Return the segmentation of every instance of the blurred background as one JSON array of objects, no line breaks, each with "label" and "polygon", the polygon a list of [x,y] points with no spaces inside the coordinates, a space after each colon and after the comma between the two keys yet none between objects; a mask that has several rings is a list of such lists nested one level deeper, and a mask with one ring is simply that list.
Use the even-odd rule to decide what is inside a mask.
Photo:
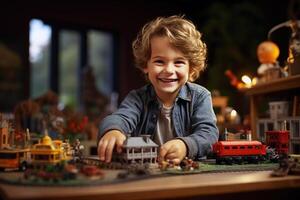
[{"label": "blurred background", "polygon": [[[141,87],[145,82],[143,75],[134,67],[131,44],[140,28],[147,22],[159,16],[166,16],[178,14],[184,15],[195,23],[197,27],[203,34],[203,40],[207,43],[208,49],[207,69],[196,82],[206,87],[216,96],[225,97],[225,102],[215,109],[223,109],[222,105],[226,104],[225,113],[235,110],[239,117],[237,123],[241,123],[246,120],[249,113],[248,99],[245,95],[230,84],[230,80],[225,75],[226,70],[230,70],[239,80],[242,75],[254,77],[260,64],[257,58],[256,50],[259,44],[267,39],[268,31],[277,24],[298,17],[300,1],[292,0],[279,1],[269,0],[242,0],[238,1],[214,0],[205,1],[195,0],[130,0],[126,1],[116,0],[94,2],[89,0],[83,1],[14,1],[1,1],[0,12],[0,112],[7,113],[31,113],[35,112],[34,106],[25,101],[32,100],[44,108],[48,104],[56,106],[58,111],[67,109],[82,113],[87,116],[97,124],[102,117],[116,109],[119,103],[130,90]],[[281,66],[285,65],[288,55],[288,45],[291,32],[290,28],[283,28],[273,33],[271,39],[280,47],[280,53],[278,61]]]}]

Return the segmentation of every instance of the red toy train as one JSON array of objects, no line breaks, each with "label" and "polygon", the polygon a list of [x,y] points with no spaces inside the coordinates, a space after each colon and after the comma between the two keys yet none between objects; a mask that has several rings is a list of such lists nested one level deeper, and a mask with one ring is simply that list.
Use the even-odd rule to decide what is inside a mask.
[{"label": "red toy train", "polygon": [[257,141],[238,140],[224,141],[219,141],[213,145],[213,152],[216,159],[216,163],[219,164],[223,163],[229,164],[236,163],[240,164],[244,162],[253,163],[257,163],[267,159],[273,162],[278,160],[279,156],[288,154],[289,146],[288,147],[289,139],[289,131],[280,130],[282,131],[266,131],[266,144],[262,144],[261,142]]},{"label": "red toy train", "polygon": [[227,164],[237,163],[240,164],[244,162],[253,163],[257,163],[260,161],[264,160],[266,155],[266,145],[265,145],[258,141],[219,141],[213,145],[213,151],[215,155],[216,159],[216,164],[220,164],[224,162]]}]

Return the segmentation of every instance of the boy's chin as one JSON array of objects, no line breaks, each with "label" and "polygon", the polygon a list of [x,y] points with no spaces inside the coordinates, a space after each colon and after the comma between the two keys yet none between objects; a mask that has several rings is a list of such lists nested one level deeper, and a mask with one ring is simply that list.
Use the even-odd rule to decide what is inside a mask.
[{"label": "boy's chin", "polygon": [[161,88],[161,90],[160,91],[165,93],[170,94],[176,93],[179,89],[178,87],[174,88]]}]

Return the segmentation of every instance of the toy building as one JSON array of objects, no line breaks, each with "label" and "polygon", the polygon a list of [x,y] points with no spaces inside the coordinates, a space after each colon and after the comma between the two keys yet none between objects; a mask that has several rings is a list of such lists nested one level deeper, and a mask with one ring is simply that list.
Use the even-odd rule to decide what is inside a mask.
[{"label": "toy building", "polygon": [[71,148],[70,148],[68,144],[64,143],[60,140],[53,140],[49,137],[47,133],[46,133],[44,137],[40,140],[38,144],[33,145],[31,149],[32,164],[37,165],[57,164],[58,163],[65,160],[70,160],[71,158],[71,152],[69,152]]},{"label": "toy building", "polygon": [[289,102],[287,101],[272,101],[274,102],[269,102],[269,106],[270,116],[271,119],[275,119],[279,118],[286,117],[288,116],[289,104]]},{"label": "toy building", "polygon": [[257,128],[258,138],[262,141],[266,141],[267,136],[266,133],[268,131],[273,131],[275,130],[280,131],[284,131],[284,128],[282,128],[282,124],[286,123],[286,130],[289,130],[289,140],[288,144],[289,148],[289,153],[300,153],[300,117],[286,117],[282,118],[261,118],[257,120]]},{"label": "toy building", "polygon": [[271,147],[276,149],[276,151],[280,154],[288,154],[289,150],[289,131],[283,130],[281,131],[266,131],[266,144]]},{"label": "toy building", "polygon": [[282,142],[281,146],[276,148],[286,153],[300,153],[300,117],[295,117],[289,116],[289,101],[273,101],[269,102],[269,106],[270,118],[262,118],[258,119],[257,130],[258,136],[261,140],[266,142],[267,144],[272,143],[276,140]]},{"label": "toy building", "polygon": [[1,120],[0,123],[0,149],[8,148],[10,147],[9,142],[9,125],[7,121],[5,120]]},{"label": "toy building", "polygon": [[123,150],[121,154],[114,154],[115,158],[112,159],[117,160],[118,160],[122,162],[129,163],[142,163],[140,164],[149,163],[156,163],[158,152],[158,145],[155,143],[150,139],[150,135],[143,135],[140,137],[134,137],[128,136],[126,140],[123,145]]},{"label": "toy building", "polygon": [[14,169],[25,170],[28,164],[28,161],[30,161],[30,149],[26,147],[28,146],[23,146],[23,148],[17,148],[13,145],[14,141],[14,132],[11,128],[11,124],[7,120],[2,118],[2,114],[0,114],[0,171],[2,171],[6,169]]}]

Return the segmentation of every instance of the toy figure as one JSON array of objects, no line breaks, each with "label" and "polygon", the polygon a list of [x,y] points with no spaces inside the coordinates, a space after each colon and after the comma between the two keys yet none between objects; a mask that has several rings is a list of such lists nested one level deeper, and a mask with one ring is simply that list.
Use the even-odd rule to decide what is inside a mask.
[{"label": "toy figure", "polygon": [[289,27],[291,30],[291,35],[289,41],[289,55],[287,59],[288,69],[290,75],[292,75],[299,74],[300,72],[299,64],[300,60],[300,21],[295,18],[297,17],[292,17],[292,19],[285,22],[279,24],[273,27],[268,33],[268,38],[271,38],[271,35],[272,33],[280,28],[285,27]]},{"label": "toy figure", "polygon": [[79,159],[80,160],[82,159],[84,146],[80,144],[80,140],[78,139],[76,139],[73,145],[74,155],[73,155],[75,159]]},{"label": "toy figure", "polygon": [[200,73],[205,69],[206,51],[206,45],[201,39],[201,34],[192,22],[180,16],[165,17],[167,18],[160,17],[146,24],[138,35],[136,39],[133,43],[133,52],[137,66],[146,76],[150,83],[140,89],[131,91],[121,104],[118,110],[104,119],[100,125],[98,139],[98,153],[101,161],[110,162],[114,148],[120,153],[127,134],[134,136],[139,136],[146,133],[150,135],[154,142],[160,145],[159,160],[171,160],[175,163],[179,163],[187,156],[192,159],[199,159],[208,154],[211,150],[212,144],[216,142],[218,138],[218,130],[216,124],[216,117],[212,108],[211,94],[208,90],[198,84],[190,83],[197,79]]},{"label": "toy figure", "polygon": [[[271,80],[274,78],[279,78],[281,73],[281,70],[279,65],[277,59],[280,53],[279,48],[276,44],[270,41],[265,41],[260,44],[259,45],[257,49],[257,55],[258,59],[261,64],[258,69],[257,72],[258,76],[260,77],[262,81],[266,81]],[[272,77],[268,76],[269,72],[273,73]],[[274,71],[277,72],[277,75],[274,75]]]}]

